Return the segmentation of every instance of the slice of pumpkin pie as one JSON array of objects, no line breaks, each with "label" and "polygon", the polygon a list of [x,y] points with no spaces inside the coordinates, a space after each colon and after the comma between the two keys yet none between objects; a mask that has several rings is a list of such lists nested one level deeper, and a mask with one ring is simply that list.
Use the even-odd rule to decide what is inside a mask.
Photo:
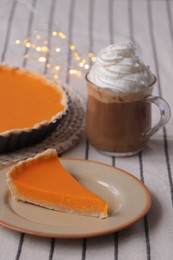
[{"label": "slice of pumpkin pie", "polygon": [[61,164],[58,158],[57,153],[55,149],[49,149],[42,153],[41,153],[34,157],[20,162],[13,166],[7,174],[7,180],[11,194],[17,200],[25,201],[31,203],[50,209],[68,213],[75,213],[81,215],[92,216],[96,217],[105,218],[108,216],[108,203],[98,196],[88,190],[77,181]]}]

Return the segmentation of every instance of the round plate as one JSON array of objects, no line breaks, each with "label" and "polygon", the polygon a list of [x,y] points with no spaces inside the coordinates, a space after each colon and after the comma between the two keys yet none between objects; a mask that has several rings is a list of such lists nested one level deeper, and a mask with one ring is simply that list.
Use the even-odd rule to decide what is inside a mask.
[{"label": "round plate", "polygon": [[117,168],[104,164],[91,161],[72,159],[60,159],[61,162],[68,171],[84,186],[104,199],[109,202],[109,217],[105,219],[102,219],[91,217],[80,216],[72,214],[63,213],[47,209],[27,203],[15,201],[11,196],[8,189],[6,181],[6,173],[10,167],[0,170],[0,224],[14,230],[35,235],[51,237],[68,238],[78,238],[102,235],[121,230],[133,224],[145,215],[151,206],[151,197],[150,193],[143,183],[129,173]]}]

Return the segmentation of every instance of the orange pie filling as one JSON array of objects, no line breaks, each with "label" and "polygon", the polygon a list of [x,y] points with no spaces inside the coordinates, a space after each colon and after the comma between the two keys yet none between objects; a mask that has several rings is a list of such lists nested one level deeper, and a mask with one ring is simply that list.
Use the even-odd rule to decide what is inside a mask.
[{"label": "orange pie filling", "polygon": [[88,190],[83,186],[62,166],[54,149],[49,149],[45,152],[31,159],[21,162],[14,166],[8,174],[8,182],[10,190],[15,199],[20,200],[26,201],[48,208],[60,211],[71,213],[75,213],[83,215],[94,216],[104,218],[108,217],[108,203],[98,196]]},{"label": "orange pie filling", "polygon": [[67,107],[67,99],[66,95],[60,86],[46,79],[46,78],[25,70],[16,68],[12,68],[5,66],[0,66],[0,93],[1,91],[0,100],[0,115],[1,121],[0,128],[0,132],[3,133],[17,129],[21,129],[32,128],[43,122],[49,122],[66,111]]}]

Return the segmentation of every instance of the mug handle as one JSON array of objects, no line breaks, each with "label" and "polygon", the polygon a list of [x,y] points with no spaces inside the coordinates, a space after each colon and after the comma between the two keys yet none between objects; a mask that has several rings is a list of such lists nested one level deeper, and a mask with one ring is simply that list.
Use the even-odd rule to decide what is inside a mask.
[{"label": "mug handle", "polygon": [[146,97],[144,101],[146,102],[155,104],[159,109],[160,113],[160,118],[159,122],[148,131],[145,133],[144,134],[145,137],[151,137],[153,135],[162,127],[169,121],[171,114],[170,108],[168,104],[163,98],[156,96],[154,96],[150,95]]}]

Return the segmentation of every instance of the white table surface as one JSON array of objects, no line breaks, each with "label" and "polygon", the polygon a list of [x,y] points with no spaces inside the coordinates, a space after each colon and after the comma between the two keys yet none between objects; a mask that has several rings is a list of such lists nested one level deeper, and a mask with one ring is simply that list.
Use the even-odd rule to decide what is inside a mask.
[{"label": "white table surface", "polygon": [[[157,77],[157,83],[153,94],[159,95],[166,99],[170,105],[171,109],[173,108],[173,21],[173,1],[169,0],[88,0],[22,0],[18,1],[8,0],[0,0],[0,55],[1,63],[20,66],[29,69],[37,70],[44,74],[43,64],[39,67],[39,62],[30,55],[30,48],[26,48],[22,43],[25,39],[34,35],[36,29],[44,27],[43,34],[51,35],[54,30],[62,31],[66,37],[63,47],[64,51],[62,64],[64,69],[61,76],[61,81],[80,93],[86,101],[87,93],[83,70],[81,78],[67,72],[69,68],[75,69],[71,53],[65,46],[74,45],[82,57],[86,58],[89,52],[96,54],[98,50],[114,42],[128,40],[132,40],[138,49],[138,53],[146,64],[150,65],[152,71]],[[103,236],[91,238],[77,239],[43,238],[14,231],[0,226],[0,260],[22,259],[26,260],[45,259],[66,259],[117,260],[168,260],[172,259],[173,251],[173,185],[172,181],[173,161],[173,119],[152,138],[143,152],[138,155],[127,158],[113,158],[102,155],[89,145],[87,147],[85,135],[77,146],[61,156],[68,158],[78,158],[97,161],[116,166],[129,172],[144,182],[152,194],[152,207],[147,216],[126,230]],[[157,121],[157,114],[155,110],[153,118]],[[56,62],[54,55],[49,61]],[[16,40],[20,40],[20,44],[16,44]],[[28,53],[28,58],[24,57]]]}]

